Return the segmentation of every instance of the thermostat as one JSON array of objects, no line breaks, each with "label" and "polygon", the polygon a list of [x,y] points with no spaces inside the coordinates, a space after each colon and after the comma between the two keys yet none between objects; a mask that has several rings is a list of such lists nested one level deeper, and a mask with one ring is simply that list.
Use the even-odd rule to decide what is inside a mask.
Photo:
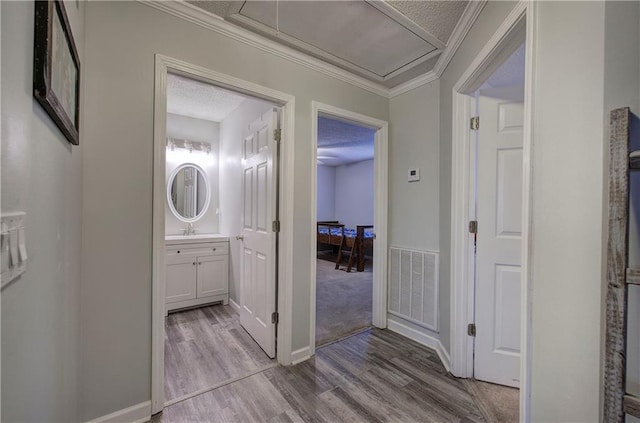
[{"label": "thermostat", "polygon": [[419,181],[420,179],[420,169],[418,168],[414,168],[416,169],[409,169],[408,172],[408,182],[412,182]]}]

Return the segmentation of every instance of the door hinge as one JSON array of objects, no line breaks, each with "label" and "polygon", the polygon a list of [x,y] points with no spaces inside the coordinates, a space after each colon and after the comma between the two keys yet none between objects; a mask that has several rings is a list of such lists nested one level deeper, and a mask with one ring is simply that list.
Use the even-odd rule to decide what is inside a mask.
[{"label": "door hinge", "polygon": [[271,320],[273,324],[278,324],[279,322],[279,313],[277,312],[273,312],[271,315]]},{"label": "door hinge", "polygon": [[273,137],[276,142],[280,142],[281,140],[281,129],[274,129],[273,132]]},{"label": "door hinge", "polygon": [[468,323],[468,335],[471,336],[475,337],[476,335],[476,326],[474,323],[470,323],[469,325]]},{"label": "door hinge", "polygon": [[479,116],[475,116],[470,119],[470,129],[475,131],[479,130],[479,126],[480,118]]},{"label": "door hinge", "polygon": [[469,221],[469,233],[473,234],[477,234],[478,226],[478,221],[476,220],[471,220],[473,221]]},{"label": "door hinge", "polygon": [[280,221],[278,220],[274,220],[272,223],[272,231],[275,232],[280,232]]}]

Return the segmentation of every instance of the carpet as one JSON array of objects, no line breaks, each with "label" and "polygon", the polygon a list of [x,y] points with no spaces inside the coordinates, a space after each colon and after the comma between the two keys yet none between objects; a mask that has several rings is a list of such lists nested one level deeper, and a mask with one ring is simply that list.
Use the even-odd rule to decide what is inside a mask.
[{"label": "carpet", "polygon": [[323,345],[370,326],[372,317],[372,274],[370,259],[364,272],[356,272],[355,269],[349,273],[343,270],[334,270],[335,262],[317,259],[316,305],[316,346]]}]

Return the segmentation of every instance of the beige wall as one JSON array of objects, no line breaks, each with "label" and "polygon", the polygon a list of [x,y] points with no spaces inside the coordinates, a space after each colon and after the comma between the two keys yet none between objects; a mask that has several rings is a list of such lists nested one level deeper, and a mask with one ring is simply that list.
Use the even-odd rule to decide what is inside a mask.
[{"label": "beige wall", "polygon": [[294,225],[293,350],[308,346],[310,267],[310,186],[309,163],[311,131],[311,101],[315,100],[384,120],[388,120],[388,100],[376,95],[175,18],[139,3],[129,2],[88,2],[87,7],[87,54],[84,65],[86,80],[85,126],[87,130],[84,146],[83,223],[82,360],[83,417],[88,420],[150,399],[151,322],[152,182],[153,91],[154,53],[160,53],[288,93],[296,96],[295,129],[296,155],[294,177],[295,214]]},{"label": "beige wall", "polygon": [[[25,211],[27,215],[26,238],[29,259],[26,272],[2,291],[2,414],[0,420],[10,422],[66,422],[79,420],[79,371],[80,259],[82,196],[82,154],[85,135],[81,129],[80,146],[71,146],[48,115],[34,99],[32,94],[34,2],[1,2],[2,74],[1,79],[2,124],[1,161],[2,213]],[[84,49],[84,2],[65,2],[81,62]]]}]

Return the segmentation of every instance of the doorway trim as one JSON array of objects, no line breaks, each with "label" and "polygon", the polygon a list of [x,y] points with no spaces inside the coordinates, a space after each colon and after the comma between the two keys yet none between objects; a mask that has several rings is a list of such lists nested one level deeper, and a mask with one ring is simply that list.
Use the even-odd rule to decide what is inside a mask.
[{"label": "doorway trim", "polygon": [[531,319],[531,289],[530,246],[532,226],[531,218],[532,172],[531,158],[533,143],[532,131],[535,40],[537,29],[536,2],[520,1],[502,23],[495,33],[475,58],[453,88],[452,155],[451,290],[451,371],[455,376],[466,378],[473,376],[473,343],[467,333],[467,325],[473,322],[474,311],[473,248],[468,231],[472,203],[475,199],[471,190],[472,176],[470,172],[471,158],[470,150],[471,138],[469,127],[472,107],[475,101],[470,95],[490,76],[510,53],[524,41],[526,45],[523,158],[523,185],[521,275],[521,352],[520,375],[520,420],[526,422],[530,421]]},{"label": "doorway trim", "polygon": [[387,328],[387,257],[388,187],[388,122],[344,109],[314,101],[312,101],[312,110],[311,117],[312,125],[310,162],[311,184],[311,211],[310,252],[311,256],[310,277],[311,282],[310,293],[310,330],[309,347],[311,356],[315,355],[316,311],[316,270],[317,244],[316,240],[317,230],[317,149],[318,145],[317,134],[317,124],[319,116],[327,116],[350,123],[359,124],[376,130],[374,145],[374,227],[376,236],[374,245],[373,276],[372,324],[377,328]]},{"label": "doorway trim", "polygon": [[280,169],[280,191],[279,195],[281,228],[279,234],[278,275],[277,284],[278,290],[277,299],[279,318],[277,329],[277,362],[286,365],[291,363],[293,264],[292,260],[293,242],[293,217],[294,129],[295,97],[291,95],[160,54],[155,54],[153,162],[153,221],[152,294],[151,397],[152,415],[160,412],[164,407],[164,347],[165,279],[165,177],[167,94],[167,73],[170,72],[239,92],[277,104],[282,108],[282,133]]}]

